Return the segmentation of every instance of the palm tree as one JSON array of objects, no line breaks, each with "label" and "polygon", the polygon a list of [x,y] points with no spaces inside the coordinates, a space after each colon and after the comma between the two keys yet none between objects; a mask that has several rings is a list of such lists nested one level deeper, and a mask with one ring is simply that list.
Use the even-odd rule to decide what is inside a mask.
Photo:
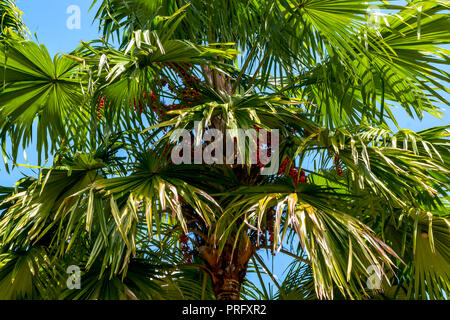
[{"label": "palm tree", "polygon": [[[4,84],[0,94],[0,135],[6,170],[16,163],[18,151],[33,142],[39,157],[39,176],[20,179],[14,188],[0,188],[0,297],[6,299],[254,299],[331,299],[335,298],[446,299],[450,292],[450,226],[448,205],[449,161],[448,125],[416,132],[398,127],[392,108],[399,107],[421,120],[425,112],[440,117],[449,78],[442,66],[448,65],[448,5],[443,1],[410,1],[389,5],[385,1],[325,0],[288,0],[284,1],[238,0],[195,1],[174,0],[103,0],[96,15],[103,35],[101,40],[82,43],[72,54],[51,59],[45,48],[11,33],[1,42],[0,71]],[[279,169],[274,175],[260,175],[260,169],[266,164],[245,157],[240,164],[175,164],[170,156],[177,147],[177,130],[186,129],[194,139],[211,129],[224,130],[233,129],[280,130]],[[271,273],[264,254],[285,255],[293,260],[282,282]],[[73,264],[83,269],[80,290],[68,288],[66,269]],[[367,24],[370,4],[391,13],[378,17],[378,25]],[[240,149],[248,151],[256,146],[238,138]],[[267,273],[276,289],[268,287],[261,274]],[[49,155],[54,156],[51,167],[40,166]],[[274,144],[267,142],[258,146],[276,152]],[[208,142],[201,140],[197,147],[208,148]],[[260,280],[251,282],[250,273]]]}]

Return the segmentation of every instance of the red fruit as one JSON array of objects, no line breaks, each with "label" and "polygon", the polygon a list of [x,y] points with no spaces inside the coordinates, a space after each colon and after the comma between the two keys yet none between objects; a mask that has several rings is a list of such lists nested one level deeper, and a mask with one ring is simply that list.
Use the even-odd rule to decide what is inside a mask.
[{"label": "red fruit", "polygon": [[187,235],[183,234],[181,234],[179,238],[180,239],[180,243],[181,243],[184,245],[181,247],[185,248],[187,243],[189,239],[189,237]]},{"label": "red fruit", "polygon": [[282,163],[279,169],[279,173],[278,171],[279,174],[283,174],[286,168],[288,163],[290,162],[290,158],[288,156]]},{"label": "red fruit", "polygon": [[300,176],[299,181],[301,183],[306,183],[307,180],[306,176]]},{"label": "red fruit", "polygon": [[339,161],[339,157],[338,156],[334,156],[334,164],[337,165]]},{"label": "red fruit", "polygon": [[96,109],[97,113],[97,116],[100,121],[102,118],[101,112],[104,106],[105,102],[105,97],[101,97],[101,99],[99,96],[99,103]]}]

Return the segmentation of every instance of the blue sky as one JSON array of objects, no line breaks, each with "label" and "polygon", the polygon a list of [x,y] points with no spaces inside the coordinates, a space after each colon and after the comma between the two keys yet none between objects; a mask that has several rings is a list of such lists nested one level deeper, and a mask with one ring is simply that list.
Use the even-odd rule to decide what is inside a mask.
[{"label": "blue sky", "polygon": [[[24,20],[33,38],[36,34],[39,43],[45,44],[51,55],[63,52],[69,52],[78,46],[81,40],[88,41],[99,37],[98,30],[98,25],[92,23],[95,14],[95,10],[88,11],[92,3],[92,0],[17,0],[18,7],[24,12]],[[398,120],[401,127],[408,128],[417,131],[433,126],[450,124],[450,114],[448,111],[443,120],[440,120],[428,115],[426,115],[423,121],[409,118],[403,111],[399,110],[394,113],[398,116]],[[12,186],[22,176],[22,172],[30,173],[30,169],[23,168],[15,169],[11,174],[7,174],[1,164],[0,169],[0,185],[7,186]],[[66,23],[70,15],[67,12],[67,8],[72,5],[76,5],[80,7],[81,11],[81,29],[68,29]],[[33,147],[27,149],[28,160],[30,164],[36,164],[36,156]],[[278,271],[283,269],[289,259],[276,259],[275,269]],[[26,163],[25,158],[21,156],[18,160],[19,163]],[[448,100],[450,97],[445,95]]]},{"label": "blue sky", "polygon": [[[93,39],[98,38],[98,23],[92,24],[95,14],[95,10],[88,11],[93,1],[88,0],[16,0],[17,5],[24,14],[24,21],[34,38],[35,32],[39,42],[45,44],[51,55],[62,52],[69,52],[79,45],[81,40],[87,41]],[[71,15],[65,12],[72,5],[76,5],[80,7],[81,11],[81,28],[69,30],[66,25],[66,21]]]}]

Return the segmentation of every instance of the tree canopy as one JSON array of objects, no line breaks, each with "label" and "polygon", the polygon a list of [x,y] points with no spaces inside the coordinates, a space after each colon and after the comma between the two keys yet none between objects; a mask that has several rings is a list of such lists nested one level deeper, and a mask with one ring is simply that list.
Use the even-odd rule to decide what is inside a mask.
[{"label": "tree canopy", "polygon": [[[447,1],[267,0],[93,0],[102,38],[84,42],[69,54],[51,57],[45,46],[28,39],[13,1],[0,1],[0,9],[9,28],[0,39],[0,75],[4,82],[0,94],[0,135],[5,171],[18,166],[17,157],[22,148],[37,146],[39,176],[22,178],[14,187],[0,187],[0,298],[6,299],[358,299],[447,299],[450,292],[450,229],[448,192],[450,164],[449,124],[416,132],[397,126],[395,107],[406,111],[409,117],[421,119],[425,113],[440,117],[448,103],[449,7]],[[247,157],[230,163],[174,163],[172,156],[181,129],[187,130],[203,154],[212,143],[202,136],[213,128],[223,133],[232,129],[279,131],[279,153],[272,141],[258,140],[258,145],[235,139],[242,150],[266,149],[281,166],[271,175],[260,174],[267,163]],[[276,279],[267,266],[266,254],[285,255],[293,259],[283,279]],[[74,290],[67,284],[67,267],[74,265],[82,269],[81,288]],[[261,275],[268,274],[275,288],[269,288]],[[41,166],[50,155],[55,159],[50,166]],[[248,279],[252,273],[259,282]]]}]

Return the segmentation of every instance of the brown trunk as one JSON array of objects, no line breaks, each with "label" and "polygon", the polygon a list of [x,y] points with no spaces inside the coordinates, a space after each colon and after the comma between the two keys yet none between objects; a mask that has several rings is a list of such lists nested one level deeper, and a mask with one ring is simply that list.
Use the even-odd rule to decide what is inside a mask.
[{"label": "brown trunk", "polygon": [[240,300],[240,290],[245,277],[249,261],[254,252],[255,248],[251,244],[249,239],[247,236],[243,236],[240,246],[235,248],[234,253],[231,245],[226,244],[220,256],[219,257],[217,249],[210,246],[204,246],[199,249],[200,255],[207,265],[207,266],[210,271],[214,292],[217,300]]},{"label": "brown trunk", "polygon": [[240,289],[245,277],[248,263],[248,261],[241,263],[234,259],[230,260],[229,254],[225,253],[209,266],[212,274],[212,278],[213,290],[217,300],[240,300]]},{"label": "brown trunk", "polygon": [[240,294],[241,284],[238,280],[232,279],[224,279],[221,281],[221,285],[214,288],[216,299],[217,300],[240,300]]},{"label": "brown trunk", "polygon": [[[245,277],[249,261],[255,250],[250,241],[247,235],[242,235],[240,245],[233,250],[234,239],[228,244],[226,244],[220,256],[215,246],[211,244],[215,241],[211,241],[206,245],[199,248],[200,257],[205,261],[211,276],[215,296],[217,300],[239,300],[241,287]],[[206,65],[201,66],[206,83],[219,93],[226,93],[229,95],[233,95],[233,87],[230,78],[223,73]],[[220,115],[211,121],[211,127],[220,130],[225,134],[226,125],[225,121]],[[221,63],[225,61],[221,58],[217,58]]]},{"label": "brown trunk", "polygon": [[[223,92],[229,94],[230,96],[233,92],[232,91],[232,86],[231,81],[226,75],[219,71],[212,69],[207,65],[203,65],[201,66],[203,74],[203,75],[207,84],[214,89],[219,92]],[[222,59],[218,58],[217,60],[223,63],[225,61]]]}]

